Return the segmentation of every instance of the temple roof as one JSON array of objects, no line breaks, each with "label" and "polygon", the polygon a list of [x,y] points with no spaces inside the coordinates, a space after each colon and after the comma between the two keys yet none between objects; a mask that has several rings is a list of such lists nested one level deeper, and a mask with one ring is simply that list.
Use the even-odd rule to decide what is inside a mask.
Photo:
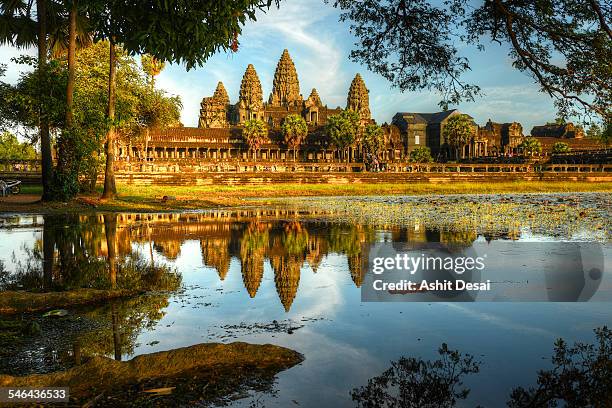
[{"label": "temple roof", "polygon": [[269,104],[275,106],[294,106],[299,104],[304,100],[300,94],[299,83],[296,69],[287,49],[285,49],[282,54],[280,59],[277,65],[274,77],[272,91],[269,98]]},{"label": "temple roof", "polygon": [[362,78],[358,72],[352,81],[348,92],[346,109],[349,109],[359,113],[360,119],[365,120],[369,120],[371,117],[369,106],[369,92]]},{"label": "temple roof", "polygon": [[243,76],[241,83],[239,95],[239,104],[244,107],[252,109],[261,109],[263,106],[263,94],[261,84],[257,74],[253,65],[249,64]]},{"label": "temple roof", "polygon": [[228,94],[224,86],[223,82],[219,81],[217,85],[216,89],[213,95],[213,99],[214,97],[220,104],[227,105],[230,103]]},{"label": "temple roof", "polygon": [[[457,109],[453,109],[440,112],[430,113],[404,112],[399,112],[395,114],[393,118],[393,122],[395,122],[400,118],[408,123],[417,124],[419,123],[424,124],[438,124],[442,122],[450,116],[456,113],[460,113]],[[471,118],[471,116],[467,115]]]}]

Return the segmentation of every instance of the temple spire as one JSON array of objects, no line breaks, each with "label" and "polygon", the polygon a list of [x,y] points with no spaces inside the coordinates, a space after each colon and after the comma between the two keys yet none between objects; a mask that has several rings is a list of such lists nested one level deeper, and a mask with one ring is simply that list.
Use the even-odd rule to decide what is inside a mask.
[{"label": "temple spire", "polygon": [[364,124],[370,121],[371,117],[371,113],[369,107],[369,92],[362,78],[358,72],[351,83],[348,94],[346,108],[354,111],[358,113],[362,122]]},{"label": "temple spire", "polygon": [[273,106],[282,106],[286,107],[293,106],[299,106],[303,100],[299,87],[299,82],[296,69],[287,49],[285,49],[282,54],[280,59],[277,65],[274,77],[272,91],[269,98],[269,104]]},{"label": "temple spire", "polygon": [[239,95],[238,110],[238,123],[244,123],[245,120],[254,119],[254,118],[261,119],[263,116],[263,94],[260,81],[253,65],[249,63],[242,79]]}]

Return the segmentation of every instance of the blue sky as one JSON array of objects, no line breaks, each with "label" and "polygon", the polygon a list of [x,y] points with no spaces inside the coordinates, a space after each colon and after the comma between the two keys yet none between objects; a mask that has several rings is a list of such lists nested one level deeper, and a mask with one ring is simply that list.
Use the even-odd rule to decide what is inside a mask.
[{"label": "blue sky", "polygon": [[[157,85],[170,93],[181,96],[184,106],[181,119],[185,126],[197,126],[201,97],[212,95],[218,81],[223,81],[233,104],[237,101],[240,81],[248,63],[254,65],[261,81],[266,101],[271,89],[275,66],[284,48],[288,49],[296,66],[302,94],[306,98],[313,87],[317,89],[324,104],[344,107],[350,82],[357,72],[361,73],[370,92],[370,109],[378,123],[389,122],[396,111],[438,112],[440,96],[434,93],[398,92],[386,79],[347,59],[354,42],[347,24],[338,22],[338,11],[321,0],[282,0],[280,9],[274,9],[265,14],[260,14],[257,22],[249,23],[240,38],[240,46],[237,53],[217,54],[202,67],[188,71],[181,65],[167,66],[157,79]],[[556,113],[551,99],[540,92],[530,77],[513,69],[507,54],[507,48],[491,43],[483,53],[471,48],[463,48],[464,53],[470,60],[472,69],[463,79],[480,85],[486,95],[471,103],[464,103],[458,106],[459,110],[472,115],[481,126],[490,118],[497,122],[520,121],[527,134],[532,126],[554,119]],[[0,46],[0,62],[7,63],[10,58],[23,52]],[[6,80],[13,81],[18,77],[20,67],[9,63]]]}]

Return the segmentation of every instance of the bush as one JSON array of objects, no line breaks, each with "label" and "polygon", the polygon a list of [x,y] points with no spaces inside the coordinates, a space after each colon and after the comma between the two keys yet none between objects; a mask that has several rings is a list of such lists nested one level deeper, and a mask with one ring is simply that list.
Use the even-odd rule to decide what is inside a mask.
[{"label": "bush", "polygon": [[410,155],[410,159],[412,162],[423,163],[428,163],[433,162],[433,159],[431,155],[431,151],[430,148],[426,147],[422,146],[424,147],[418,147],[411,152]]}]

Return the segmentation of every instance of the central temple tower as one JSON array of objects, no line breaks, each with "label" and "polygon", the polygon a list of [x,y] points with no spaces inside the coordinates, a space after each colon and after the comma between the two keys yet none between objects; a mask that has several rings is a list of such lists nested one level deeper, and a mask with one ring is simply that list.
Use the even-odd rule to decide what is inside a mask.
[{"label": "central temple tower", "polygon": [[269,105],[276,107],[299,107],[303,102],[303,98],[300,93],[299,82],[296,69],[287,49],[285,49],[282,54],[280,59],[277,65],[274,77],[272,91],[269,98]]}]

